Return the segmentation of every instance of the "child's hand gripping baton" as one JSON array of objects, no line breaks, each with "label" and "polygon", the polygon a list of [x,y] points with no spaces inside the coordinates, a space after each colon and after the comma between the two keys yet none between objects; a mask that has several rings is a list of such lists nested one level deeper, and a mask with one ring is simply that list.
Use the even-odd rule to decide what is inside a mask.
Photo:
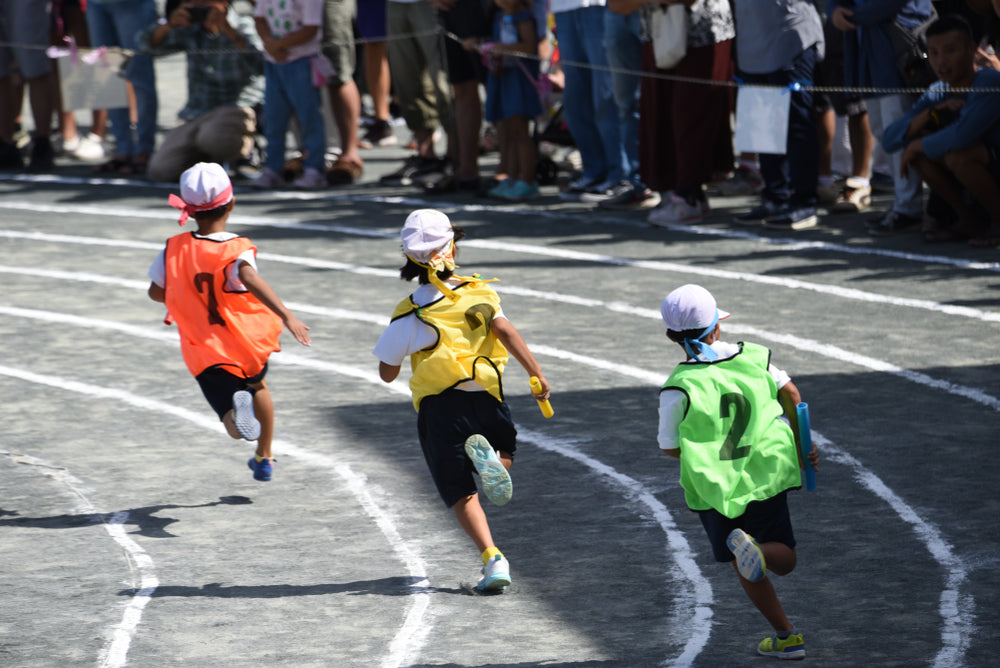
[{"label": "child's hand gripping baton", "polygon": [[811,434],[810,421],[808,409],[808,404],[803,402],[798,404],[796,407],[800,440],[800,445],[804,466],[805,487],[809,491],[815,491],[817,486],[815,470],[809,460],[809,454],[813,448],[811,438]]},{"label": "child's hand gripping baton", "polygon": [[[540,410],[545,418],[551,418],[555,412],[548,400],[537,400]],[[542,392],[543,390],[540,380],[535,376],[531,376],[529,382],[532,392],[537,394]]]}]

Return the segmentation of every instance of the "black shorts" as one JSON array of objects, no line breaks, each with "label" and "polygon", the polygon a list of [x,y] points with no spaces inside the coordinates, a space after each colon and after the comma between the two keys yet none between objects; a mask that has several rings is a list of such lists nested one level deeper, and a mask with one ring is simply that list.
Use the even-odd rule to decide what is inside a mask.
[{"label": "black shorts", "polygon": [[233,394],[241,390],[253,391],[250,385],[260,383],[264,378],[267,372],[267,364],[264,369],[254,377],[246,378],[234,375],[221,366],[210,367],[197,376],[196,379],[206,399],[221,420],[233,407]]},{"label": "black shorts", "polygon": [[[482,0],[462,0],[446,11],[438,11],[439,21],[444,29],[460,38],[477,37],[490,39],[492,34],[493,3]],[[444,39],[449,83],[458,84],[470,81],[486,82],[486,69],[478,52],[465,50],[460,43],[447,36]]]},{"label": "black shorts", "polygon": [[709,538],[716,561],[725,563],[731,561],[735,558],[725,542],[732,529],[742,529],[756,540],[758,544],[769,542],[779,542],[793,549],[796,544],[787,503],[787,491],[765,500],[748,504],[745,513],[739,517],[731,519],[714,510],[697,511]]},{"label": "black shorts", "polygon": [[418,434],[422,450],[435,484],[446,506],[451,507],[461,499],[477,493],[474,466],[465,453],[464,442],[470,435],[479,434],[485,437],[496,450],[514,454],[516,447],[516,432],[508,406],[484,391],[468,392],[451,388],[439,394],[426,397],[421,400],[418,416]]}]

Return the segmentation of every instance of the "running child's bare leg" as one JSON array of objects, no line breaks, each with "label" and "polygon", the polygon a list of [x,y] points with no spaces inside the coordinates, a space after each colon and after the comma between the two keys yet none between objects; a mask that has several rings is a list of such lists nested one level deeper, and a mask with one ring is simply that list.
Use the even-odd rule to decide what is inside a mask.
[{"label": "running child's bare leg", "polygon": [[255,453],[258,457],[267,458],[272,458],[272,443],[274,428],[274,410],[273,399],[265,381],[262,380],[259,384],[252,385],[256,390],[253,398],[254,412],[261,425],[260,435],[257,441],[257,449]]},{"label": "running child's bare leg", "polygon": [[735,561],[732,561],[733,566],[737,573],[741,585],[751,601],[777,632],[792,631],[794,627],[785,614],[771,582],[768,577],[756,582],[751,582],[739,574]]},{"label": "running child's bare leg", "polygon": [[478,494],[474,494],[463,498],[454,504],[453,510],[459,523],[473,541],[481,553],[491,547],[495,547],[485,513],[479,501]]},{"label": "running child's bare leg", "polygon": [[764,556],[766,564],[767,571],[780,575],[786,575],[795,569],[797,561],[797,554],[794,549],[780,542],[769,542],[758,544]]}]

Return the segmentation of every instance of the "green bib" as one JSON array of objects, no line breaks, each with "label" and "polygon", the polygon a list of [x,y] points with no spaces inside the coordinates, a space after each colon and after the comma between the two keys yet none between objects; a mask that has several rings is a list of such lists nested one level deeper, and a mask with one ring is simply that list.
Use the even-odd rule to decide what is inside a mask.
[{"label": "green bib", "polygon": [[677,366],[662,388],[683,391],[688,400],[688,407],[679,427],[681,482],[688,506],[694,510],[714,509],[730,519],[743,515],[748,503],[768,499],[785,490],[802,485],[795,441],[791,428],[780,417],[784,411],[777,399],[777,387],[768,370],[770,351],[765,347],[750,343],[740,343],[740,352],[733,357],[712,362],[685,363]]}]

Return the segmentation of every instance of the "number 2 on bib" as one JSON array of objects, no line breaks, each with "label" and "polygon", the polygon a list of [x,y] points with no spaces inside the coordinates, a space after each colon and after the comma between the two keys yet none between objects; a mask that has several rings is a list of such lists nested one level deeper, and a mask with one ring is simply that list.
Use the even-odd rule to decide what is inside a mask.
[{"label": "number 2 on bib", "polygon": [[720,405],[720,415],[723,419],[732,417],[733,419],[725,440],[719,452],[720,461],[728,461],[742,458],[748,456],[750,449],[750,445],[738,446],[749,423],[751,415],[751,404],[741,393],[726,393],[721,396]]}]

